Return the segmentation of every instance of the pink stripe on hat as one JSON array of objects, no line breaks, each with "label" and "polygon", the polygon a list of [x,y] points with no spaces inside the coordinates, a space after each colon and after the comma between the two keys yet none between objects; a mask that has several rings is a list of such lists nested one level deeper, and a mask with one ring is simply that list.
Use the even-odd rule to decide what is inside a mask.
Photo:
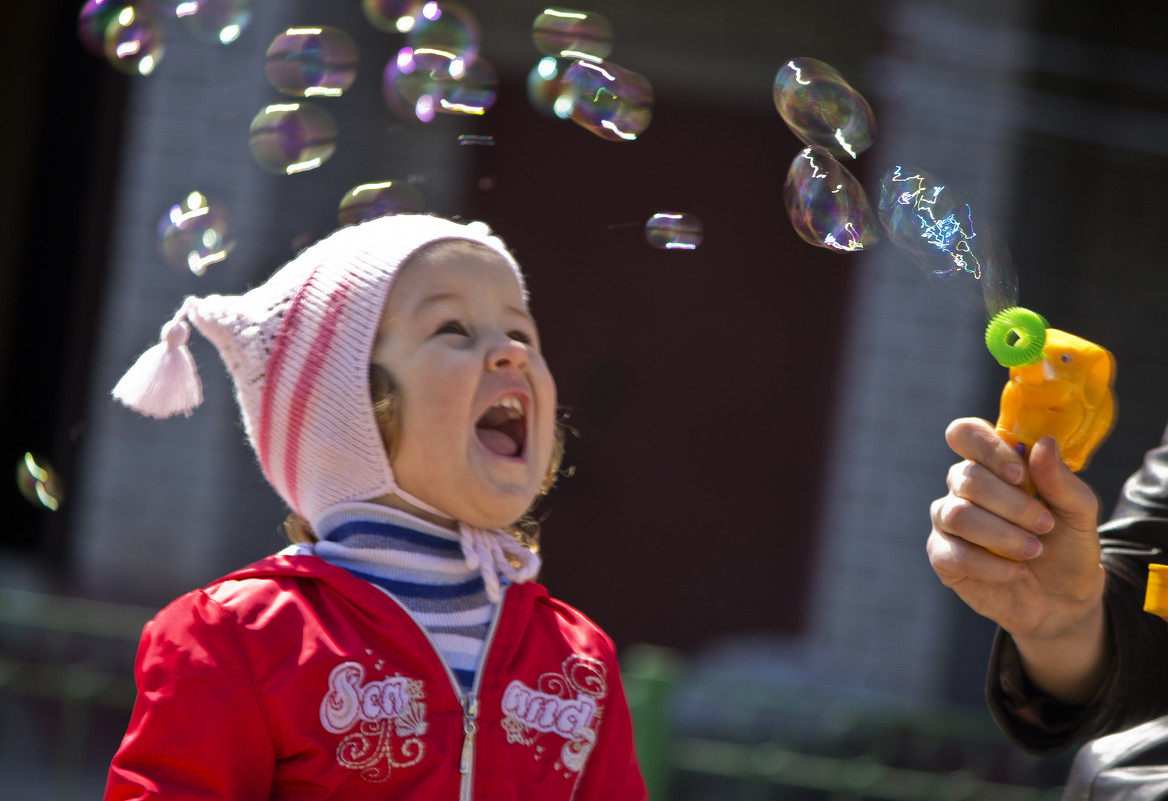
[{"label": "pink stripe on hat", "polygon": [[312,275],[299,288],[281,321],[268,362],[263,389],[258,424],[258,435],[256,439],[256,448],[263,472],[273,482],[275,474],[271,460],[271,442],[273,421],[274,417],[272,413],[276,391],[280,384],[289,349],[286,345],[297,341],[297,333],[303,310],[303,304],[299,302],[312,281]]},{"label": "pink stripe on hat", "polygon": [[292,393],[292,401],[285,433],[285,446],[283,478],[285,488],[294,509],[299,506],[298,485],[298,463],[304,419],[313,396],[318,376],[326,364],[339,322],[345,314],[352,294],[352,285],[346,281],[341,283],[330,293],[328,310],[321,322],[306,359],[305,366],[297,380]]}]

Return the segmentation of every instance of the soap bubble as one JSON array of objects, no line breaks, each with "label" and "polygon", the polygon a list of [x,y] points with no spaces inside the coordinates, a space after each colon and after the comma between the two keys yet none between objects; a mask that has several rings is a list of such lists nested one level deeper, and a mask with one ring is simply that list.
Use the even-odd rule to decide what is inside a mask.
[{"label": "soap bubble", "polygon": [[44,457],[27,451],[18,461],[16,468],[16,481],[18,489],[24,498],[35,506],[53,511],[58,510],[64,498],[63,488],[60,480],[54,469]]},{"label": "soap bubble", "polygon": [[563,84],[570,99],[570,119],[603,139],[613,141],[632,141],[642,134],[652,120],[653,90],[646,78],[611,62],[581,59],[570,66],[563,77]]},{"label": "soap bubble", "polygon": [[799,153],[790,166],[784,186],[784,203],[794,229],[804,241],[820,247],[847,252],[862,250],[879,239],[869,202],[857,179],[824,148],[811,145]]},{"label": "soap bubble", "polygon": [[155,69],[164,51],[165,32],[163,27],[146,7],[123,6],[110,22],[105,31],[104,53],[108,61],[120,71],[133,75],[148,75]]},{"label": "soap bubble", "polygon": [[252,15],[253,0],[167,0],[173,6],[175,16],[180,19],[186,30],[196,39],[205,42],[227,44],[235,41],[249,22]]},{"label": "soap bubble", "polygon": [[424,206],[423,199],[419,190],[407,180],[394,180],[362,184],[350,189],[341,201],[338,212],[338,220],[342,226],[355,224],[362,221],[393,214],[422,212]]},{"label": "soap bubble", "polygon": [[557,8],[547,8],[533,21],[532,34],[534,43],[539,51],[549,56],[573,58],[587,57],[602,59],[608,56],[613,46],[613,32],[610,22],[603,16],[594,12]]},{"label": "soap bubble", "polygon": [[159,249],[165,261],[178,269],[188,269],[197,276],[202,276],[209,265],[223,261],[235,246],[235,236],[232,224],[226,212],[220,204],[211,202],[202,192],[192,191],[180,203],[173,205],[158,223]]},{"label": "soap bubble", "polygon": [[333,117],[326,111],[307,103],[270,104],[259,112],[251,123],[249,145],[253,158],[262,169],[273,174],[292,174],[317,168],[332,155],[336,148],[337,130]]},{"label": "soap bubble", "polygon": [[418,0],[362,0],[362,9],[368,21],[379,30],[392,33],[405,33],[413,24],[413,19],[420,11],[422,3]]},{"label": "soap bubble", "polygon": [[481,57],[467,62],[449,52],[405,47],[387,65],[383,75],[383,95],[388,106],[403,118],[413,116],[424,122],[431,121],[435,113],[482,115],[493,105],[497,97],[497,76],[491,64]]},{"label": "soap bubble", "polygon": [[532,106],[538,111],[547,115],[566,119],[570,117],[571,102],[561,82],[567,63],[550,56],[545,56],[529,72],[527,80],[527,94]]},{"label": "soap bubble", "polygon": [[838,71],[826,63],[810,58],[793,58],[780,68],[774,80],[773,97],[776,108],[793,133],[805,144],[823,147],[836,156],[847,155],[854,158],[872,144],[875,131],[875,121],[870,107],[865,99],[845,81]]},{"label": "soap bubble", "polygon": [[645,224],[645,236],[649,244],[655,248],[667,250],[694,250],[701,244],[704,234],[704,226],[696,216],[689,213],[660,212],[653,215]]},{"label": "soap bubble", "polygon": [[87,0],[81,7],[78,17],[78,35],[83,45],[93,54],[105,58],[105,33],[109,25],[126,5],[125,0]]},{"label": "soap bubble", "polygon": [[271,84],[283,94],[306,97],[317,96],[339,96],[351,86],[356,76],[358,57],[357,45],[345,31],[331,27],[289,28],[274,38],[266,52],[264,70]]},{"label": "soap bubble", "polygon": [[955,294],[958,299],[990,317],[1005,308],[1018,304],[1018,285],[1008,250],[1000,239],[996,239],[986,222],[975,214],[969,202],[955,189],[938,181],[927,172],[910,166],[898,165],[887,171],[881,181],[881,195],[878,207],[879,219],[891,241],[909,253],[932,283]]},{"label": "soap bubble", "polygon": [[424,3],[413,17],[407,35],[406,44],[416,50],[432,50],[450,54],[466,63],[473,61],[478,54],[480,37],[478,25],[473,15],[462,6],[451,2],[431,0]]}]

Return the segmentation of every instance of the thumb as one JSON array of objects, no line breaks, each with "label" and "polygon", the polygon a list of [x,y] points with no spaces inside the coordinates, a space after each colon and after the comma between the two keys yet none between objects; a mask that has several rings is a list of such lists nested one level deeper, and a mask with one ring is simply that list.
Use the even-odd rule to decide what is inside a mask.
[{"label": "thumb", "polygon": [[1042,437],[1032,448],[1029,459],[1030,475],[1038,494],[1047,504],[1054,516],[1064,524],[1075,529],[1093,532],[1097,527],[1098,500],[1092,489],[1072,472],[1060,458],[1057,444],[1052,436]]}]

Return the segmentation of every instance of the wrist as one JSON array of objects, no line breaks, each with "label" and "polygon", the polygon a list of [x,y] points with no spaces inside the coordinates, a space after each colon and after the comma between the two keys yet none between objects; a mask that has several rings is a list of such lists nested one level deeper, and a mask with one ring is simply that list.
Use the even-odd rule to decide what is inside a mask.
[{"label": "wrist", "polygon": [[1102,684],[1110,666],[1111,656],[1108,646],[1106,614],[1101,599],[1078,621],[1055,636],[1012,636],[1017,647],[1022,669],[1028,678],[1038,689],[1066,704],[1080,706],[1089,702]]}]

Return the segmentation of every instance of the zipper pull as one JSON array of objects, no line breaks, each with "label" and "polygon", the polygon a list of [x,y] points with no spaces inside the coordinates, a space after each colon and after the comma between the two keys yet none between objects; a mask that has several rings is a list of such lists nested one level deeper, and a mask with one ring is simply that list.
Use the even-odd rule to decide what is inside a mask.
[{"label": "zipper pull", "polygon": [[477,720],[478,708],[477,699],[473,693],[467,693],[464,703],[464,741],[461,754],[460,771],[464,776],[471,771],[475,737],[477,730]]}]

